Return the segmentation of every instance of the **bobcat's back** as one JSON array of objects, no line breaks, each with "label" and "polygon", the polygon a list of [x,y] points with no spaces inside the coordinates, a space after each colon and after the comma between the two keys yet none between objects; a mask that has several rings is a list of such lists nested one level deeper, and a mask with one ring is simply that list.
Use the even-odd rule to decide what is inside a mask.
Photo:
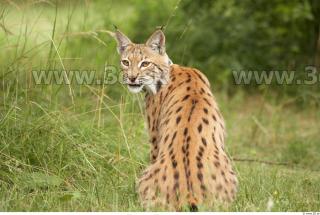
[{"label": "bobcat's back", "polygon": [[145,207],[159,206],[179,210],[186,205],[193,209],[199,204],[206,204],[211,205],[218,200],[224,202],[230,202],[235,198],[237,183],[237,179],[233,170],[229,159],[224,149],[224,139],[225,131],[224,122],[214,98],[210,90],[210,86],[206,77],[199,71],[195,69],[172,65],[170,71],[170,79],[168,84],[159,86],[159,91],[155,94],[148,94],[146,97],[146,111],[150,137],[152,145],[151,156],[152,163],[144,172],[138,183],[138,189],[140,197]]}]

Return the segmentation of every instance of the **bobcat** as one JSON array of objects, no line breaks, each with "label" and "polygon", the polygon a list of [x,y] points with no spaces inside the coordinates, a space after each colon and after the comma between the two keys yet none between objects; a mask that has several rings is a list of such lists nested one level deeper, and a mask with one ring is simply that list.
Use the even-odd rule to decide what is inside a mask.
[{"label": "bobcat", "polygon": [[210,206],[217,202],[227,203],[235,199],[238,181],[224,148],[225,127],[223,118],[210,89],[210,84],[206,77],[198,70],[173,64],[166,53],[165,46],[165,34],[160,30],[156,30],[150,37],[145,44],[136,44],[131,42],[129,38],[118,30],[112,33],[117,42],[117,49],[121,59],[120,63],[123,74],[123,80],[130,92],[137,93],[145,90],[146,117],[151,143],[151,163],[139,179],[137,187],[140,199],[144,208],[159,207],[170,210],[181,210],[187,205],[191,211],[196,211],[199,205],[205,205]]}]

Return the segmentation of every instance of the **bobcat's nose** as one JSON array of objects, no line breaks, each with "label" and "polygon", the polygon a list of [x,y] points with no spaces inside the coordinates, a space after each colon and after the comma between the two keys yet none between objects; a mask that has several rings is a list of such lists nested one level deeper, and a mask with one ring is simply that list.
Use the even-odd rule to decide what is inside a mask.
[{"label": "bobcat's nose", "polygon": [[132,82],[136,82],[134,81],[138,78],[135,76],[131,76],[127,78]]}]

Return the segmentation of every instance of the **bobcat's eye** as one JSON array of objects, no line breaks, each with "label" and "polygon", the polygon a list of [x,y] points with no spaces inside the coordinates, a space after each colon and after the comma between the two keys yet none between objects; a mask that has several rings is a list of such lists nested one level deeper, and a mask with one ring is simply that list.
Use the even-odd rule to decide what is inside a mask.
[{"label": "bobcat's eye", "polygon": [[142,62],[140,67],[146,67],[150,65],[150,62],[146,61],[145,61],[143,62]]},{"label": "bobcat's eye", "polygon": [[121,60],[121,62],[124,66],[128,67],[130,63],[129,62],[128,60]]}]

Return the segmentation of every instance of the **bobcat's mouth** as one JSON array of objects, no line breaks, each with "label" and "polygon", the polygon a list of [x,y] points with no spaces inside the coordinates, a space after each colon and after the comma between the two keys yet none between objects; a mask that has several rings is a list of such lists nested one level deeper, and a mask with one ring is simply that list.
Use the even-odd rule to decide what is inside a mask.
[{"label": "bobcat's mouth", "polygon": [[134,88],[138,88],[142,86],[142,84],[130,84],[132,83],[128,84],[128,86]]},{"label": "bobcat's mouth", "polygon": [[130,92],[134,93],[138,93],[143,89],[143,85],[141,84],[137,84],[129,83],[131,84],[128,83],[127,85]]}]

